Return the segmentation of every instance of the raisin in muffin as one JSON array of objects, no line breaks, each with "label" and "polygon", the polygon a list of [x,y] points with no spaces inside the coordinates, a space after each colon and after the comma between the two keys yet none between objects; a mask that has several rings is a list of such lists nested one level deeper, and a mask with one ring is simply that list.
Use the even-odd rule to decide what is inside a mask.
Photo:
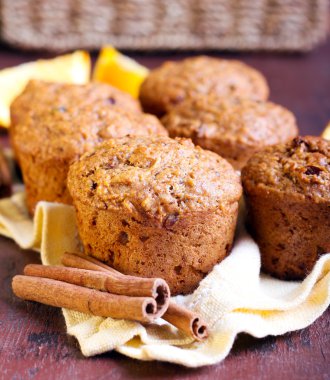
[{"label": "raisin in muffin", "polygon": [[258,100],[265,100],[268,98],[269,90],[265,79],[261,73],[254,69],[239,61],[218,59],[205,56],[199,56],[176,62],[167,61],[158,68],[152,70],[141,86],[140,91],[140,100],[145,111],[161,116],[188,97],[193,97],[199,94],[206,94],[213,93],[223,97],[246,98]]},{"label": "raisin in muffin", "polygon": [[23,178],[26,188],[28,209],[32,214],[38,201],[43,200],[56,202],[71,203],[71,199],[66,187],[66,179],[69,165],[84,153],[91,150],[99,143],[109,138],[115,138],[133,134],[140,135],[149,135],[156,134],[167,135],[166,131],[160,123],[154,116],[140,113],[137,103],[127,95],[112,87],[102,84],[73,85],[35,81],[31,81],[23,92],[13,103],[11,107],[12,124],[10,128],[11,141],[14,151],[22,170]]},{"label": "raisin in muffin", "polygon": [[312,269],[316,261],[320,255],[330,251],[330,142],[321,138],[308,136],[295,138],[292,142],[270,147],[252,157],[242,172],[242,178],[248,211],[248,219],[251,230],[261,250],[262,264],[263,270],[281,279],[298,280],[304,278]]},{"label": "raisin in muffin", "polygon": [[230,99],[226,100],[213,94],[208,94],[186,99],[162,118],[162,122],[168,130],[171,137],[190,137],[195,144],[215,152],[228,160],[235,168],[240,170],[254,153],[269,145],[286,142],[297,136],[298,130],[294,115],[286,109],[270,102],[262,102],[250,100]]},{"label": "raisin in muffin", "polygon": [[190,140],[183,139],[173,140],[167,137],[128,137],[119,139],[111,139],[99,145],[93,153],[86,154],[71,166],[68,177],[68,186],[77,214],[78,229],[87,254],[106,262],[121,272],[146,277],[161,277],[167,281],[173,294],[192,292],[204,276],[229,253],[233,240],[241,188],[239,177],[228,162],[216,154],[194,146]]}]

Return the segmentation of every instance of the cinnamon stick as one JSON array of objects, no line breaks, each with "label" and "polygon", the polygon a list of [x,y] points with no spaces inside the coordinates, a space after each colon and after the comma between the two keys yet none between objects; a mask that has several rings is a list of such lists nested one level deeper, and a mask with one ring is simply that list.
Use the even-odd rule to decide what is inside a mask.
[{"label": "cinnamon stick", "polygon": [[62,281],[81,286],[109,292],[113,294],[137,297],[150,297],[154,298],[157,304],[157,314],[160,318],[167,309],[169,302],[169,289],[167,284],[163,279],[153,278],[143,278],[123,275],[119,276],[111,271],[103,272],[91,270],[81,269],[74,267],[71,268],[58,266],[49,266],[34,264],[29,264],[24,269],[24,274],[29,276],[42,277]]},{"label": "cinnamon stick", "polygon": [[[169,306],[162,318],[168,322],[192,336],[197,340],[202,340],[207,338],[208,334],[208,330],[207,326],[200,318],[197,314],[192,312],[187,309],[172,302],[169,302]],[[84,269],[95,270],[93,271],[111,272],[118,276],[128,277],[119,272],[96,259],[82,254],[70,253],[65,253],[62,259],[62,264],[69,266],[75,266]]]},{"label": "cinnamon stick", "polygon": [[110,272],[118,276],[125,276],[121,272],[117,271],[100,261],[89,256],[79,253],[73,253],[65,252],[62,258],[62,263],[64,266],[91,270],[105,272],[107,273]]},{"label": "cinnamon stick", "polygon": [[195,339],[200,341],[206,339],[208,336],[208,332],[207,325],[202,321],[198,315],[183,307],[178,305],[171,301],[166,312],[162,317],[162,318],[176,327],[182,330],[189,335],[193,336]]},{"label": "cinnamon stick", "polygon": [[[125,275],[94,258],[78,253],[66,253],[62,256],[62,264],[68,267],[74,268],[78,268],[93,271],[100,271],[107,274],[112,280],[112,285],[115,281],[119,284],[130,284],[129,293],[116,293],[119,294],[124,294],[134,296],[146,296],[153,297],[156,301],[159,308],[168,308],[170,297],[170,290],[166,281],[160,278],[147,278]],[[111,289],[107,291],[114,292]]]},{"label": "cinnamon stick", "polygon": [[35,301],[45,304],[57,307],[62,307],[97,316],[108,317],[133,320],[150,323],[158,318],[157,305],[154,299],[150,297],[132,297],[116,295],[63,282],[51,279],[29,276],[18,275],[13,278],[12,285],[13,290],[16,296],[26,300]]}]

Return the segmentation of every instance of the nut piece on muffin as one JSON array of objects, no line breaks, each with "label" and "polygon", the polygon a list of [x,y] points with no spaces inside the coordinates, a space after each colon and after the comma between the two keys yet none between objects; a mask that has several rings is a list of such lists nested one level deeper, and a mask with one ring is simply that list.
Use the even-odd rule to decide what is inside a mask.
[{"label": "nut piece on muffin", "polygon": [[167,135],[167,131],[154,116],[141,113],[137,102],[128,95],[108,85],[93,83],[85,85],[78,85],[51,83],[40,81],[30,81],[23,93],[13,102],[11,108],[12,124],[10,128],[11,142],[16,156],[21,167],[27,195],[27,203],[29,211],[33,213],[37,202],[41,200],[66,203],[71,203],[71,198],[66,187],[66,178],[70,164],[86,152],[91,150],[99,143],[109,138],[115,138],[130,135]]},{"label": "nut piece on muffin", "polygon": [[269,89],[266,80],[261,73],[240,61],[218,59],[205,56],[197,56],[199,57],[188,58],[178,62],[167,61],[157,69],[153,69],[142,84],[140,90],[140,100],[145,111],[161,116],[168,112],[172,107],[177,105],[188,97],[193,97],[199,94],[208,94],[212,93],[224,97],[245,98],[257,100],[267,100],[269,93]]},{"label": "nut piece on muffin", "polygon": [[213,94],[208,94],[186,99],[162,118],[162,122],[167,129],[171,137],[190,137],[195,144],[215,152],[228,160],[236,169],[240,170],[254,153],[269,145],[290,141],[299,134],[294,115],[285,108],[270,102],[263,102],[244,99],[225,99]]},{"label": "nut piece on muffin", "polygon": [[229,163],[216,154],[194,146],[190,140],[182,139],[173,140],[167,137],[127,137],[119,139],[111,139],[99,145],[93,153],[86,154],[71,166],[68,176],[68,186],[77,214],[78,228],[86,253],[106,262],[121,272],[146,277],[162,277],[169,283],[172,294],[189,293],[193,291],[204,276],[229,253],[233,241],[238,209],[238,202],[242,191],[239,177]]},{"label": "nut piece on muffin", "polygon": [[296,280],[303,279],[312,269],[319,256],[330,251],[330,141],[315,137],[296,137],[292,142],[269,147],[253,156],[242,170],[242,180],[248,211],[248,222],[252,233],[260,248],[262,261],[262,267],[264,271],[279,278],[289,280]]}]

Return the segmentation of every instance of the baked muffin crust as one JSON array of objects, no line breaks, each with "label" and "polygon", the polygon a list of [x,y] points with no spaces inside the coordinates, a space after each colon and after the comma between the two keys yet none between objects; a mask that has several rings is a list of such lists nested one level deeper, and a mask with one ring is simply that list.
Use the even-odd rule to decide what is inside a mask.
[{"label": "baked muffin crust", "polygon": [[100,209],[110,209],[127,208],[132,211],[155,218],[162,223],[169,218],[194,211],[201,211],[214,210],[223,204],[235,202],[239,199],[241,191],[238,176],[233,175],[233,169],[225,160],[213,153],[194,146],[190,140],[182,139],[173,140],[166,137],[156,137],[146,138],[141,136],[135,138],[125,137],[117,140],[111,139],[96,148],[96,152],[86,154],[71,167],[68,184],[75,199],[88,203],[92,202],[93,207]]},{"label": "baked muffin crust", "polygon": [[9,197],[12,193],[12,182],[10,170],[8,164],[8,163],[4,154],[1,147],[0,148],[0,199],[2,198]]},{"label": "baked muffin crust", "polygon": [[94,153],[86,154],[78,161],[71,166],[68,177],[68,185],[77,214],[78,229],[86,253],[106,262],[121,272],[146,277],[162,277],[168,282],[172,294],[188,293],[194,290],[202,278],[220,261],[229,254],[233,241],[241,189],[239,178],[229,163],[214,153],[197,148],[187,139],[174,140],[164,137],[153,137],[149,139],[142,137],[125,138],[109,140],[97,147]]},{"label": "baked muffin crust", "polygon": [[190,137],[194,143],[206,149],[212,150],[228,160],[236,169],[241,169],[252,155],[266,146],[288,141],[297,136],[298,132],[294,115],[285,108],[270,102],[263,102],[244,99],[225,99],[213,94],[207,94],[186,99],[162,118],[162,122],[168,130],[171,137]]},{"label": "baked muffin crust", "polygon": [[250,229],[260,248],[263,270],[281,279],[298,280],[303,279],[312,269],[319,256],[330,251],[330,142],[317,137],[296,137],[292,142],[268,148],[252,157],[242,172],[242,179],[248,211],[248,220]]},{"label": "baked muffin crust", "polygon": [[167,132],[156,117],[141,113],[137,102],[129,96],[110,86],[97,83],[92,83],[85,85],[72,85],[39,81],[30,81],[23,93],[14,102],[11,107],[12,123],[10,130],[11,141],[17,158],[22,168],[24,182],[27,190],[27,200],[30,212],[33,213],[35,205],[39,200],[55,201],[67,203],[71,203],[71,199],[66,188],[66,176],[70,164],[87,151],[91,151],[99,143],[109,138],[115,138],[133,134],[140,135],[160,134],[166,136]]},{"label": "baked muffin crust", "polygon": [[11,132],[14,147],[18,146],[20,151],[37,153],[46,159],[61,157],[74,157],[83,153],[92,148],[100,142],[108,138],[116,138],[131,134],[161,134],[166,135],[166,131],[154,116],[140,113],[138,103],[127,95],[108,85],[93,83],[85,85],[73,85],[35,81],[30,81],[23,93],[15,100],[11,108],[12,122]]},{"label": "baked muffin crust", "polygon": [[330,141],[317,137],[307,136],[294,138],[290,143],[268,148],[256,155],[249,161],[249,165],[244,169],[243,176],[246,187],[257,186],[293,194],[298,197],[311,199],[316,202],[330,202]]},{"label": "baked muffin crust", "polygon": [[178,62],[174,62],[170,61],[166,62],[158,68],[152,70],[141,86],[140,91],[140,100],[145,111],[161,116],[188,97],[193,97],[199,94],[208,94],[213,93],[223,97],[246,98],[258,100],[267,100],[269,93],[268,85],[264,77],[258,71],[239,61],[219,59],[206,56],[197,56],[199,57],[188,58]]}]

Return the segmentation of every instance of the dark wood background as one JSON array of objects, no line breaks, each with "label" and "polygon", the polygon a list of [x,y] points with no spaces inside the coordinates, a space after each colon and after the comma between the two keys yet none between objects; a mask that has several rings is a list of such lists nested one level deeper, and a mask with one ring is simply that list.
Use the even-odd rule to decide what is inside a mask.
[{"label": "dark wood background", "polygon": [[[158,362],[143,362],[127,358],[115,352],[111,352],[91,358],[84,358],[80,352],[76,340],[66,334],[64,320],[59,309],[22,301],[14,297],[11,290],[11,278],[22,271],[25,264],[39,262],[38,253],[20,250],[10,239],[0,237],[0,279],[1,283],[0,300],[0,379],[107,379],[188,379],[258,379],[263,380],[276,379],[298,379],[303,380],[330,379],[330,314],[329,310],[308,328],[282,336],[256,339],[244,334],[238,337],[230,354],[224,361],[216,365],[197,369],[189,369],[176,365]],[[223,57],[240,59],[262,71],[268,79],[271,90],[271,99],[287,107],[295,113],[302,134],[320,134],[330,119],[330,40],[308,55],[234,54],[210,54]],[[41,57],[47,57],[47,54],[19,52],[0,45],[0,68],[14,65]],[[154,67],[167,59],[180,59],[188,54],[161,53],[149,55],[129,54],[148,67]],[[2,131],[1,138],[3,145],[8,143],[6,133]]]}]

